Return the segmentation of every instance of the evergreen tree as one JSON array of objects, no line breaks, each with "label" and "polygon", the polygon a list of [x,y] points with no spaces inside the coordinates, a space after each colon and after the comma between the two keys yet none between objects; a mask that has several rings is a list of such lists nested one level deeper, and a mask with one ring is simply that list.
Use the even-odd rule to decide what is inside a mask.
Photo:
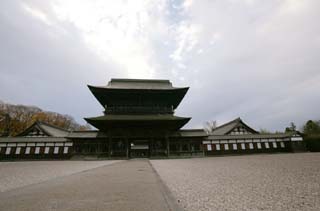
[{"label": "evergreen tree", "polygon": [[319,122],[311,121],[313,120],[308,120],[304,126],[303,128],[303,132],[306,134],[320,134],[320,126]]},{"label": "evergreen tree", "polygon": [[295,126],[294,122],[291,122],[289,127],[286,127],[285,132],[286,133],[295,132],[296,130],[296,124]]}]

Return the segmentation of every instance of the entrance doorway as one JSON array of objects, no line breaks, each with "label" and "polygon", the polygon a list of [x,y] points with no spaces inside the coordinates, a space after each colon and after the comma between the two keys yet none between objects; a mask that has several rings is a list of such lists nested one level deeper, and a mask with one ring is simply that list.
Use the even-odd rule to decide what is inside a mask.
[{"label": "entrance doorway", "polygon": [[133,158],[146,158],[150,156],[149,143],[149,141],[147,140],[132,140],[130,143],[130,157]]}]

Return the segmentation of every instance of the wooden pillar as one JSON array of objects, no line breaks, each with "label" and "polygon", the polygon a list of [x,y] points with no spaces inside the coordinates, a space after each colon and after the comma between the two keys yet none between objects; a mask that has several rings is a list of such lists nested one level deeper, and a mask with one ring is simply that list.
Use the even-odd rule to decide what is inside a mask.
[{"label": "wooden pillar", "polygon": [[97,144],[98,142],[97,146],[97,150],[96,148],[97,154],[101,154],[101,147],[102,149],[101,145],[102,143],[100,139],[99,138]]},{"label": "wooden pillar", "polygon": [[192,155],[192,149],[191,144],[191,140],[188,140],[188,145],[190,153],[191,157]]},{"label": "wooden pillar", "polygon": [[110,136],[108,139],[108,153],[109,159],[111,156],[111,152],[112,144],[112,140]]},{"label": "wooden pillar", "polygon": [[153,137],[150,138],[149,147],[149,157],[151,157],[153,152]]},{"label": "wooden pillar", "polygon": [[181,155],[182,151],[182,141],[183,140],[179,139],[179,155]]},{"label": "wooden pillar", "polygon": [[207,146],[203,144],[203,138],[201,141],[200,147],[202,148],[203,156],[205,156],[205,146]]},{"label": "wooden pillar", "polygon": [[128,160],[129,158],[129,144],[128,137],[124,138],[126,139],[126,156]]},{"label": "wooden pillar", "polygon": [[166,136],[167,150],[167,155],[169,158],[170,154],[170,147],[169,138],[170,137]]}]

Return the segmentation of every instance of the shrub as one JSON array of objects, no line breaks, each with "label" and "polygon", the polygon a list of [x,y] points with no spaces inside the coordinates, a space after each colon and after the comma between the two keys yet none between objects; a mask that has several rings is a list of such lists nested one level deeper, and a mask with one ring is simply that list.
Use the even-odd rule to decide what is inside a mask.
[{"label": "shrub", "polygon": [[318,135],[306,135],[304,138],[304,140],[306,144],[307,149],[312,152],[320,152],[320,135],[316,134]]}]

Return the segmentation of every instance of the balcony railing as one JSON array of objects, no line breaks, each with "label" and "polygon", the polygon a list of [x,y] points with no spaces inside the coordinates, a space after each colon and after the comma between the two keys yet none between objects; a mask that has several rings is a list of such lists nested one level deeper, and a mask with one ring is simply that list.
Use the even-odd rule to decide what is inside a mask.
[{"label": "balcony railing", "polygon": [[170,114],[174,113],[173,107],[161,106],[114,106],[110,107],[106,107],[105,110],[105,114]]}]

